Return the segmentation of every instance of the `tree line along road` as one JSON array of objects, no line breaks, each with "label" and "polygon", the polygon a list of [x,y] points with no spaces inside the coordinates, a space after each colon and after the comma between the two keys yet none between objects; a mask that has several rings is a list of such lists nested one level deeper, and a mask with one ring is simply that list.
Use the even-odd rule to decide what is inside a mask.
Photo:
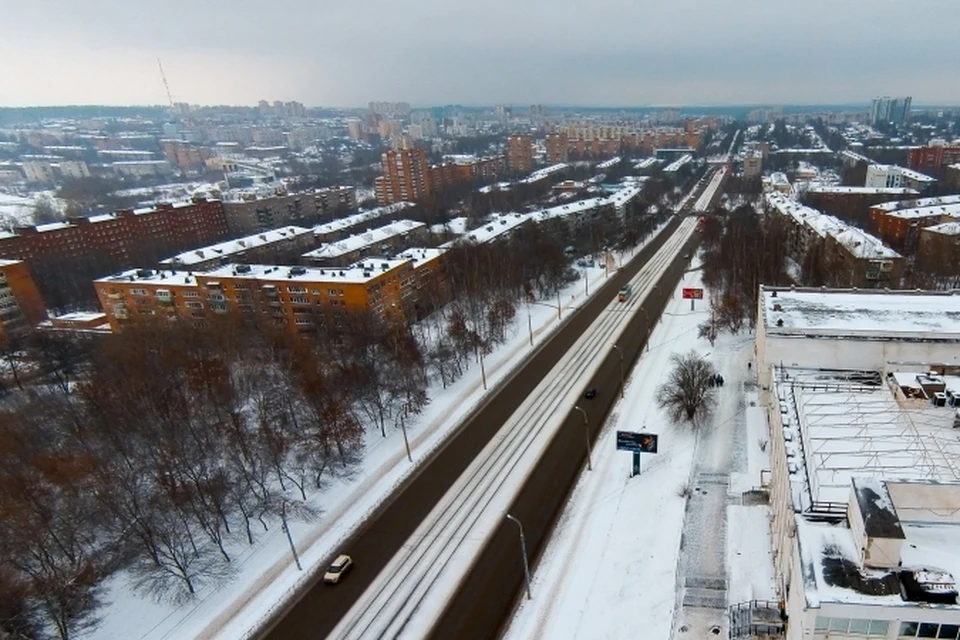
[{"label": "tree line along road", "polygon": [[[464,470],[563,355],[603,311],[621,286],[629,281],[676,230],[683,218],[675,215],[654,239],[618,272],[611,275],[596,294],[568,316],[552,336],[537,347],[528,359],[487,397],[447,439],[357,530],[337,551],[350,554],[356,564],[350,577],[335,588],[327,587],[320,579],[324,567],[318,567],[310,584],[296,595],[292,605],[267,622],[260,637],[275,640],[312,639],[326,637],[370,585]],[[579,445],[584,448],[581,429]]]}]

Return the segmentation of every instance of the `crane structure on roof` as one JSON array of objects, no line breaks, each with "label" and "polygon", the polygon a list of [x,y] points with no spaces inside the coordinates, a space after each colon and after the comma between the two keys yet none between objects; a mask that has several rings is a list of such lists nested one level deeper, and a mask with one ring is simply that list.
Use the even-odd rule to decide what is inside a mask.
[{"label": "crane structure on roof", "polygon": [[175,112],[175,108],[174,103],[170,89],[160,58],[158,56],[157,60],[162,79],[168,99],[171,114]]}]

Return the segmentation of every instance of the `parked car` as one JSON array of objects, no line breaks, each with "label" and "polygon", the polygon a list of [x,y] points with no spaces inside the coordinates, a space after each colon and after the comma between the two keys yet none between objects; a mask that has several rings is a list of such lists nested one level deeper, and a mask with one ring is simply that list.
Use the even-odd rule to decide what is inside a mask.
[{"label": "parked car", "polygon": [[585,399],[592,399],[596,396],[597,392],[597,388],[588,388],[584,395]]},{"label": "parked car", "polygon": [[353,566],[352,557],[341,553],[330,565],[325,573],[323,578],[325,583],[330,584],[338,584],[343,577]]}]

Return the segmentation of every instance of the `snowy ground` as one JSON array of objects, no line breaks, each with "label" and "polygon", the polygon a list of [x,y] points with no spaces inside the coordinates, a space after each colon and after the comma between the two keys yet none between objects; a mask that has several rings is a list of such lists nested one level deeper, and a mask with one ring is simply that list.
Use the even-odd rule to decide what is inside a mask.
[{"label": "snowy ground", "polygon": [[[431,402],[421,415],[406,421],[415,465],[407,462],[400,429],[389,430],[385,439],[375,429],[368,432],[366,453],[363,463],[350,478],[335,481],[311,501],[324,511],[317,522],[291,522],[291,529],[305,572],[297,570],[284,534],[277,522],[250,547],[243,542],[233,543],[235,574],[223,585],[203,591],[197,599],[179,607],[156,603],[133,594],[126,576],[120,575],[109,582],[105,600],[111,603],[102,611],[103,624],[86,637],[95,640],[119,639],[164,640],[177,638],[230,639],[242,638],[260,620],[273,610],[305,577],[308,570],[327,559],[366,516],[451,432],[484,397],[480,368],[474,365],[461,379],[446,389],[430,389]],[[484,359],[489,388],[503,380],[531,349],[525,309],[520,309],[511,338]],[[546,301],[528,306],[536,345],[559,326],[556,304]],[[582,278],[568,286],[561,295],[563,317],[585,301],[583,269],[579,269]],[[606,276],[603,267],[587,268],[590,295],[598,290]],[[624,255],[624,263],[640,249]]]},{"label": "snowy ground", "polygon": [[[594,470],[583,473],[533,576],[532,601],[522,600],[506,635],[508,639],[670,638],[675,626],[675,609],[682,600],[679,582],[690,554],[688,500],[680,493],[683,486],[697,493],[696,470],[705,461],[721,464],[735,460],[737,490],[758,486],[764,462],[758,441],[766,429],[762,409],[749,407],[757,394],[745,391],[739,380],[749,378],[746,363],[752,356],[752,337],[722,335],[713,347],[697,337],[697,326],[706,317],[707,299],[691,313],[689,301],[680,299],[680,287],[700,286],[700,272],[687,272],[651,338],[649,351],[643,354],[631,374],[625,398],[614,407],[594,450]],[[707,355],[726,378],[713,424],[718,438],[731,440],[726,449],[701,446],[689,428],[672,426],[655,403],[655,392],[669,366],[670,355],[692,349]],[[750,597],[764,598],[772,596],[772,567],[769,562],[757,562],[757,549],[769,549],[766,506],[728,507],[728,551],[719,535],[703,546],[704,554],[727,566],[733,602]],[[643,454],[641,476],[630,478],[631,454],[614,450],[617,429],[659,433],[659,454]],[[726,492],[719,492],[721,515],[728,501]],[[713,637],[688,633],[679,637]],[[702,496],[716,489],[703,486]],[[681,534],[686,546],[681,554]]]},{"label": "snowy ground", "polygon": [[0,229],[8,226],[25,225],[33,224],[33,213],[36,200],[42,197],[49,197],[53,205],[63,208],[64,203],[53,197],[52,192],[46,191],[23,196],[0,192]]}]

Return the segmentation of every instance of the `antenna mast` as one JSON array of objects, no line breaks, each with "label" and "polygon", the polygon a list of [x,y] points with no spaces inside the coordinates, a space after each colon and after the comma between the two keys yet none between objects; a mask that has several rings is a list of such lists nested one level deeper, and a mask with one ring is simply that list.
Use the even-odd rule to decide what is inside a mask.
[{"label": "antenna mast", "polygon": [[174,110],[174,104],[170,90],[169,85],[167,80],[159,56],[157,59],[158,65],[169,102],[169,106],[172,114]]}]

